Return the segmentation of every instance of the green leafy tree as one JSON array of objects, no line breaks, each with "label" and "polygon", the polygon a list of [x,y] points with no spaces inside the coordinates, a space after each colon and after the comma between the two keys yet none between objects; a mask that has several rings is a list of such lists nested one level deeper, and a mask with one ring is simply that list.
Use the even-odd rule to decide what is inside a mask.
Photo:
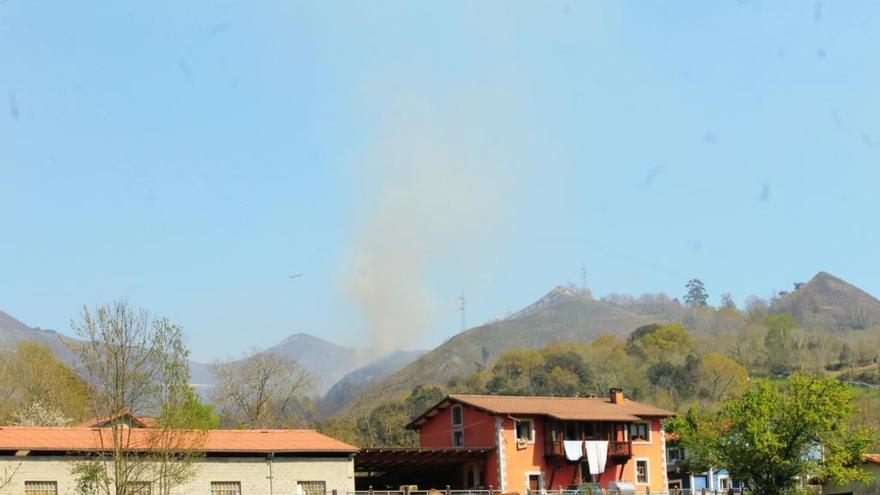
[{"label": "green leafy tree", "polygon": [[685,328],[679,324],[670,324],[666,325],[650,324],[636,329],[627,340],[626,351],[632,356],[647,362],[652,362],[662,361],[680,363],[684,361],[688,355],[692,353],[694,348],[694,343],[692,338]]},{"label": "green leafy tree", "polygon": [[[81,421],[90,415],[89,406],[90,391],[84,380],[68,365],[59,359],[48,346],[34,342],[24,342],[19,344],[13,352],[0,356],[0,395],[3,399],[0,403],[0,420],[5,424],[20,420],[19,416],[37,403],[49,410],[58,412],[58,416],[68,418],[70,422]],[[41,426],[58,426],[53,422],[47,422]],[[38,425],[30,420],[26,422],[30,424]]]},{"label": "green leafy tree", "polygon": [[704,307],[708,305],[708,300],[709,296],[702,281],[695,278],[689,281],[686,285],[687,292],[684,297],[684,300],[687,305],[691,307]]},{"label": "green leafy tree", "polygon": [[99,435],[104,451],[97,456],[98,475],[93,466],[85,465],[75,474],[89,486],[98,489],[103,495],[127,495],[133,483],[154,481],[159,483],[160,494],[167,495],[173,486],[178,486],[193,475],[192,462],[201,455],[198,448],[204,443],[204,436],[200,431],[181,430],[170,419],[172,410],[176,415],[191,392],[189,385],[188,351],[183,344],[182,329],[164,318],[155,318],[146,311],[133,308],[124,302],[118,302],[90,311],[84,307],[80,320],[71,323],[79,340],[69,344],[78,357],[90,387],[90,400],[94,417],[118,418],[126,414],[138,415],[152,411],[161,411],[158,427],[144,430],[146,446],[139,444],[133,429],[120,421],[112,421],[106,435]]},{"label": "green leafy tree", "polygon": [[666,425],[669,431],[678,434],[684,447],[688,449],[692,469],[697,471],[721,467],[728,469],[734,478],[743,480],[756,495],[778,495],[795,491],[806,480],[827,481],[839,484],[866,480],[866,475],[859,467],[861,458],[874,438],[867,429],[849,426],[855,410],[851,388],[831,378],[800,375],[793,375],[784,384],[776,385],[769,381],[760,381],[739,397],[727,400],[717,413],[702,413],[692,409],[686,415],[670,419]]}]

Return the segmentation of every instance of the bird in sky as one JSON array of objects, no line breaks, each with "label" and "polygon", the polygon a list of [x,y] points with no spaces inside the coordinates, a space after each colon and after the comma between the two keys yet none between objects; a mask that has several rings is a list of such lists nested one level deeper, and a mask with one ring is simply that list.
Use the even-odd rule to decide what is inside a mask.
[{"label": "bird in sky", "polygon": [[289,273],[288,277],[291,279],[299,278],[303,276],[302,273]]}]

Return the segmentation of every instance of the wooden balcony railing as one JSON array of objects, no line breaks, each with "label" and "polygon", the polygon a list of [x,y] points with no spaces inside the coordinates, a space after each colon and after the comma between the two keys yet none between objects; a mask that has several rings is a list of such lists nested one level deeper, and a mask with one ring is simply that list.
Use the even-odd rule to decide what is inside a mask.
[{"label": "wooden balcony railing", "polygon": [[[628,458],[632,456],[632,451],[631,442],[627,441],[614,441],[608,443],[608,458]],[[549,442],[545,444],[545,456],[550,457],[565,457],[564,447],[562,442]]]}]

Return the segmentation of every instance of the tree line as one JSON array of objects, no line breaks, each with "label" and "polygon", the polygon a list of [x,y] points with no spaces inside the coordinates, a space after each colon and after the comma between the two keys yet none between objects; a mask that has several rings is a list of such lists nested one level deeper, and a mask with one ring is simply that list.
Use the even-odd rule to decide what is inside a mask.
[{"label": "tree line", "polygon": [[[239,358],[214,363],[211,368],[219,384],[211,391],[209,404],[204,402],[190,384],[189,351],[184,343],[182,327],[122,301],[92,309],[84,308],[79,318],[71,323],[76,339],[64,339],[74,357],[75,368],[59,359],[47,345],[25,342],[7,354],[0,355],[0,422],[20,426],[69,426],[88,420],[105,425],[96,437],[102,450],[70,467],[77,480],[77,492],[83,494],[123,495],[137,490],[140,483],[151,482],[165,495],[191,478],[208,430],[222,426],[233,428],[271,428],[305,426],[310,420],[308,398],[314,378],[297,364],[276,354],[251,352]],[[149,428],[141,429],[131,427],[138,417],[149,417],[153,421]],[[15,473],[5,472],[0,486],[9,483]]]}]

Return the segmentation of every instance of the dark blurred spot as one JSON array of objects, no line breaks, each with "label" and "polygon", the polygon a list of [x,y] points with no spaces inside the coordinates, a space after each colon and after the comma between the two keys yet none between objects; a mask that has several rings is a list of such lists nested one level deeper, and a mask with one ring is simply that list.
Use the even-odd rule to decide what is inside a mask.
[{"label": "dark blurred spot", "polygon": [[816,53],[817,58],[821,59],[825,59],[827,56],[827,54],[825,50],[821,48],[817,50]]},{"label": "dark blurred spot", "polygon": [[769,201],[772,193],[771,186],[768,182],[764,182],[758,195],[758,200],[764,202]]},{"label": "dark blurred spot", "polygon": [[155,196],[154,192],[151,191],[147,193],[145,197],[145,201],[148,203],[154,203],[155,201]]},{"label": "dark blurred spot", "polygon": [[8,97],[8,106],[10,115],[13,119],[18,120],[20,115],[19,107],[16,94],[12,91],[10,91]]},{"label": "dark blurred spot", "polygon": [[843,127],[843,123],[839,113],[837,109],[832,109],[832,115],[831,113],[833,123],[835,127],[839,129]]},{"label": "dark blurred spot", "polygon": [[571,4],[567,3],[563,5],[562,10],[564,15],[568,16],[572,15],[573,11]]},{"label": "dark blurred spot", "polygon": [[181,72],[188,81],[192,81],[193,77],[191,69],[189,65],[186,61],[180,60],[178,66]]},{"label": "dark blurred spot", "polygon": [[873,148],[876,144],[876,140],[870,133],[864,132],[862,135],[862,140],[864,145],[868,146]]},{"label": "dark blurred spot", "polygon": [[715,134],[711,132],[708,132],[703,135],[703,141],[708,144],[717,144],[718,140],[718,138]]},{"label": "dark blurred spot", "polygon": [[776,53],[777,57],[781,58],[785,58],[787,56],[787,52],[785,48],[779,47],[781,48],[778,48]]},{"label": "dark blurred spot", "polygon": [[645,176],[642,181],[641,186],[644,188],[650,187],[658,175],[662,172],[663,168],[660,166],[655,166],[647,171]]},{"label": "dark blurred spot", "polygon": [[702,247],[702,242],[699,240],[694,240],[689,243],[689,248],[695,253],[699,253],[702,251],[703,245]]},{"label": "dark blurred spot", "polygon": [[817,0],[814,5],[813,16],[813,20],[818,22],[822,20],[823,14],[823,3],[821,0]]},{"label": "dark blurred spot", "polygon": [[221,33],[227,31],[229,28],[227,24],[222,22],[220,22],[213,25],[208,28],[208,33],[212,35],[216,35]]}]

